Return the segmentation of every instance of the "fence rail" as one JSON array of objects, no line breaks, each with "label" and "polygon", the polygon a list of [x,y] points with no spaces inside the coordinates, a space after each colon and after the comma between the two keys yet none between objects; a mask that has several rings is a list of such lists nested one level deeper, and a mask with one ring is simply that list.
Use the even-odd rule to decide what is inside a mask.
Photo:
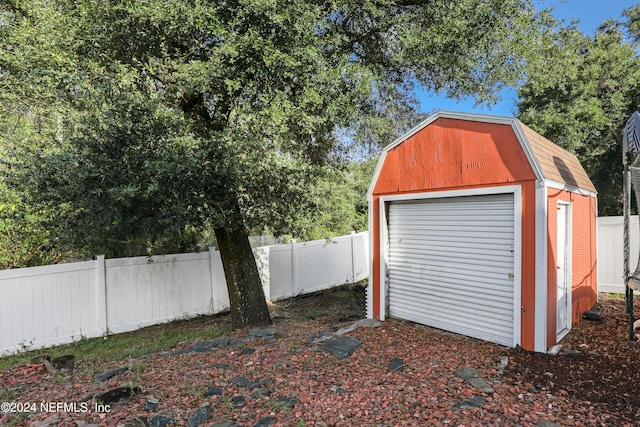
[{"label": "fence rail", "polygon": [[[129,331],[155,324],[205,314],[214,314],[228,309],[229,301],[220,254],[211,247],[209,252],[115,259],[106,259],[101,255],[92,261],[0,271],[0,356],[20,351],[72,342],[83,337],[93,337]],[[368,232],[325,240],[261,247],[254,250],[266,297],[274,301],[343,284],[356,282],[368,278]]]}]

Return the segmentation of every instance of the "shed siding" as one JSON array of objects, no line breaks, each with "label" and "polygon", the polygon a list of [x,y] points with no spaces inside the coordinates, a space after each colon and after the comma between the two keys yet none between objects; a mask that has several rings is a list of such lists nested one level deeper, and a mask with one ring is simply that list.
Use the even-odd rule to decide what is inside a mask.
[{"label": "shed siding", "polygon": [[399,145],[388,151],[373,190],[373,194],[394,194],[400,192],[412,192],[441,189],[504,184],[536,179],[533,170],[522,165],[528,165],[528,161],[520,146],[511,126],[507,125],[439,118],[428,126],[415,134]]},{"label": "shed siding", "polygon": [[[547,331],[556,331],[556,294],[557,278],[556,274],[557,234],[557,206],[559,201],[571,203],[572,239],[572,276],[571,280],[572,298],[572,323],[577,324],[581,319],[582,313],[591,309],[597,301],[596,252],[596,198],[560,190],[549,189],[548,198],[548,233],[547,240],[548,244],[547,293]],[[551,347],[556,343],[555,334],[550,332],[547,337],[547,347]]]}]

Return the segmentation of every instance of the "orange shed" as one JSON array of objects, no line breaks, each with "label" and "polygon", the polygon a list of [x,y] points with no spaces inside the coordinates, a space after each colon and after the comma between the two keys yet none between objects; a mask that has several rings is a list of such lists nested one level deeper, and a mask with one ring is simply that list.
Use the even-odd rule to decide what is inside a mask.
[{"label": "orange shed", "polygon": [[563,337],[597,301],[596,258],[596,189],[575,156],[536,133],[515,118],[439,111],[384,149],[368,192],[372,256],[367,303],[368,317],[384,320],[388,315],[508,346],[519,345],[527,350],[545,352]]}]

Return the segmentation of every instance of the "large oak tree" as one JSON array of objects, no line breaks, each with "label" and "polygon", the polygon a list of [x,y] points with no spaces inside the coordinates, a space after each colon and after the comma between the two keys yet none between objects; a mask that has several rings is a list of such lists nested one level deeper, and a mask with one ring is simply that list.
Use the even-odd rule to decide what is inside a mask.
[{"label": "large oak tree", "polygon": [[310,205],[308,188],[318,169],[339,162],[348,145],[360,141],[373,145],[387,142],[414,121],[417,104],[412,95],[415,83],[454,96],[474,95],[478,100],[493,100],[501,86],[521,80],[525,56],[538,41],[538,22],[529,0],[432,0],[428,1],[256,0],[207,1],[203,0],[7,0],[0,7],[0,105],[4,114],[2,139],[7,158],[6,182],[36,206],[54,210],[50,225],[55,243],[75,250],[117,256],[188,245],[197,230],[213,228],[221,252],[230,295],[233,320],[237,326],[270,323],[246,229],[267,226],[275,233],[289,231],[296,223],[296,211]]}]

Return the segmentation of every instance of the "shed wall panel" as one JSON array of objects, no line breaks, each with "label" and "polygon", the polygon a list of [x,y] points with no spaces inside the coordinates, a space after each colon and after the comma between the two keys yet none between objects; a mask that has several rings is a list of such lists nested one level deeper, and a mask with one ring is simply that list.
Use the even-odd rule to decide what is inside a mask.
[{"label": "shed wall panel", "polygon": [[410,192],[470,186],[503,184],[535,179],[535,175],[530,167],[523,167],[528,161],[520,146],[511,126],[505,125],[446,119],[439,119],[386,153],[383,165],[373,189],[373,194],[388,194],[400,192]]}]

